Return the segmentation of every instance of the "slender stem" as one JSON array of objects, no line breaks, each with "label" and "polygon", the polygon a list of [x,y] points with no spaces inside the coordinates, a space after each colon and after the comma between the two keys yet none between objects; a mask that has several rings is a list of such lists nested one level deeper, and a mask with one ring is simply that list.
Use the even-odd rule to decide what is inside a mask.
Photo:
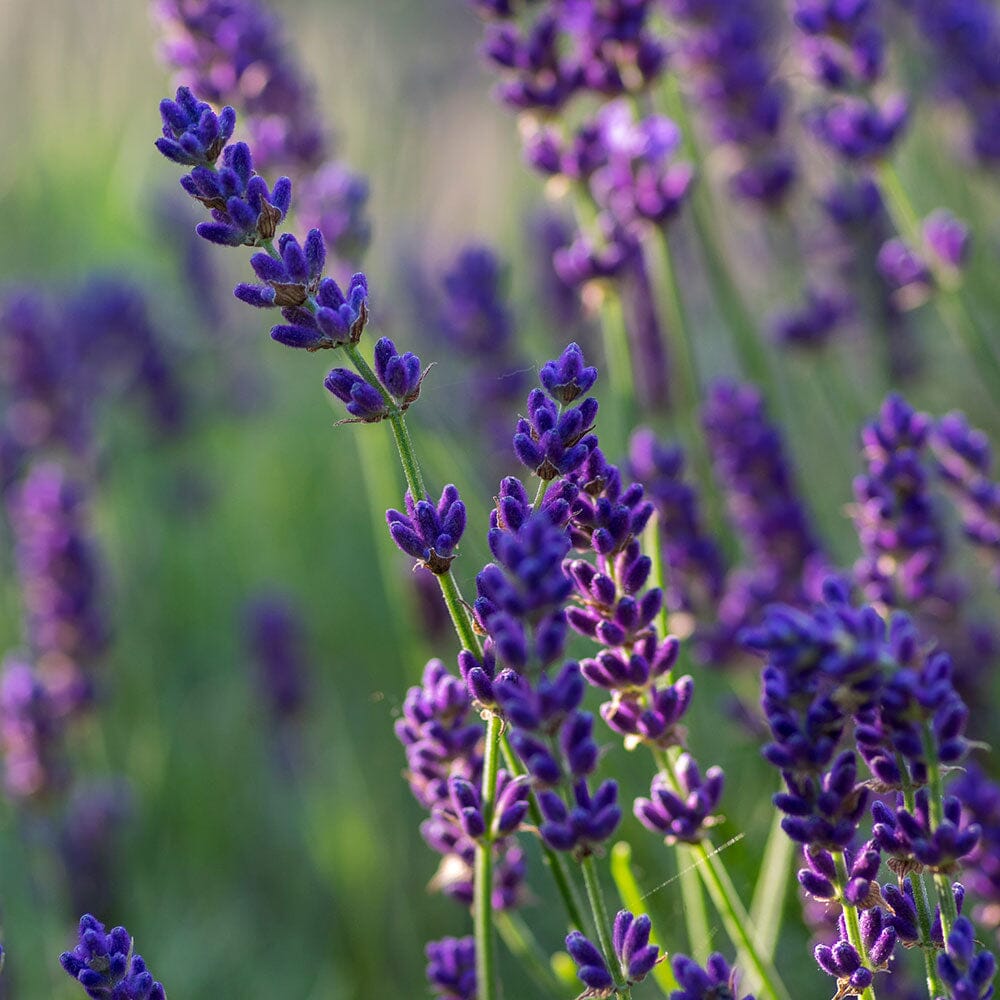
[{"label": "slender stem", "polygon": [[[964,346],[974,361],[974,367],[988,395],[993,398],[1000,383],[1000,366],[996,346],[973,314],[959,288],[955,287],[952,279],[931,261],[938,287],[933,297],[933,302],[943,325],[952,337]],[[919,217],[894,166],[889,162],[884,162],[879,169],[879,179],[888,198],[889,212],[897,228],[911,244],[918,244],[921,238]]]},{"label": "slender stem", "polygon": [[654,239],[645,241],[647,251],[656,255],[656,262],[663,277],[663,305],[667,314],[668,332],[674,351],[679,378],[679,407],[682,413],[691,413],[699,405],[701,388],[698,362],[686,311],[681,293],[667,231],[662,228],[658,228]]},{"label": "slender stem", "polygon": [[454,627],[463,648],[475,653],[481,653],[481,645],[472,625],[456,581],[450,570],[437,576],[438,583]]},{"label": "slender stem", "polygon": [[[942,776],[938,758],[936,738],[930,723],[924,722],[922,734],[924,753],[927,760],[928,778],[928,797],[929,813],[932,829],[937,830],[944,823],[943,804],[944,796]],[[933,878],[940,908],[943,940],[947,940],[958,914],[952,887],[945,875],[935,871]]]},{"label": "slender stem", "polygon": [[[936,948],[932,940],[931,930],[932,922],[929,896],[923,873],[920,872],[910,876],[914,891],[914,902],[917,913],[919,934],[919,946],[922,952],[929,1000],[934,1000],[944,992],[939,980],[935,959]],[[915,808],[915,796],[907,766],[901,754],[897,753],[896,758],[899,771],[903,778],[903,795],[905,808],[912,813]]]},{"label": "slender stem", "polygon": [[[619,893],[623,906],[634,914],[638,914],[643,911],[643,898],[635,875],[631,865],[631,847],[626,841],[620,841],[613,846],[610,856],[610,871]],[[653,969],[652,974],[665,997],[671,992],[680,988],[669,962],[660,962]],[[650,943],[659,946],[660,941],[654,930],[650,935]],[[698,954],[699,962],[703,959]],[[695,881],[697,885],[697,875]]]},{"label": "slender stem", "polygon": [[[715,850],[703,841],[690,846],[690,854],[697,863],[696,867],[731,940],[741,954],[742,959],[757,982],[773,1000],[790,1000],[790,995],[771,959],[763,954],[757,942],[757,931],[741,900],[724,864]],[[675,753],[654,751],[654,757],[660,769],[677,792],[681,789],[674,769]]]},{"label": "slender stem", "polygon": [[561,991],[562,984],[557,980],[548,962],[548,957],[530,929],[518,915],[509,911],[501,911],[496,914],[496,925],[500,936],[509,951],[530,974],[539,988],[548,996],[557,996]]},{"label": "slender stem", "polygon": [[719,860],[717,854],[710,852],[704,842],[691,846],[691,852],[699,862],[698,869],[729,936],[750,967],[750,971],[764,989],[764,994],[779,1000],[791,1000],[791,996],[770,959],[763,954],[757,944],[756,931],[724,867]]},{"label": "slender stem", "polygon": [[[476,846],[475,856],[473,909],[475,926],[477,993],[480,1000],[495,1000],[499,996],[495,960],[493,912],[492,901],[493,845],[488,833]],[[498,767],[497,747],[499,738],[500,722],[499,717],[491,716],[488,722],[484,755],[481,798],[483,814],[489,831],[491,825]]]},{"label": "slender stem", "polygon": [[794,843],[784,832],[781,826],[782,813],[776,811],[765,849],[761,867],[750,908],[751,920],[758,931],[756,937],[758,947],[767,958],[773,959],[782,921],[784,906],[795,847]]},{"label": "slender stem", "polygon": [[[857,909],[843,898],[843,891],[847,884],[849,879],[846,863],[843,852],[835,852],[833,855],[836,866],[842,905],[849,942],[855,949],[864,963],[867,957],[863,942]],[[873,986],[868,986],[861,993],[862,1000],[875,1000],[875,994]]]},{"label": "slender stem", "polygon": [[[665,637],[669,632],[669,615],[666,598],[667,569],[663,553],[663,544],[660,515],[655,511],[643,532],[642,551],[651,559],[651,580],[663,592],[663,599],[656,620],[657,629],[660,636]],[[672,678],[669,671],[665,676],[667,682]]]},{"label": "slender stem", "polygon": [[614,951],[611,938],[610,924],[592,854],[581,859],[581,865],[588,898],[602,951],[608,968],[617,982],[621,972],[619,963]]},{"label": "slender stem", "polygon": [[[544,841],[540,840],[545,861],[551,872],[565,907],[569,923],[571,928],[583,932],[585,927],[581,903],[578,897],[578,888],[572,879],[564,856],[550,848]],[[528,772],[514,754],[505,734],[501,734],[500,746],[507,769],[513,776],[521,776]],[[534,791],[528,803],[532,822],[538,827],[543,820]]]}]

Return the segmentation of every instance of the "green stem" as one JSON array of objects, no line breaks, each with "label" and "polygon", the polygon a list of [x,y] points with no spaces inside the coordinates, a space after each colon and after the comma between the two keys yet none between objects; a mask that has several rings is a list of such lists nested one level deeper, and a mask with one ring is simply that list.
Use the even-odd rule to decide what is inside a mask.
[{"label": "green stem", "polygon": [[[994,344],[969,307],[959,287],[955,287],[951,276],[930,262],[938,286],[933,297],[933,303],[944,326],[952,338],[965,347],[974,363],[974,367],[988,395],[993,399],[1000,384],[1000,361]],[[901,234],[916,248],[922,239],[920,219],[894,166],[886,160],[879,169],[879,178],[888,201],[889,213]]]},{"label": "green stem", "polygon": [[777,1000],[792,1000],[790,995],[771,960],[762,953],[756,942],[756,931],[724,867],[718,859],[718,855],[710,851],[704,842],[691,846],[690,851],[698,862],[698,870],[731,940],[737,948],[753,977],[763,988],[765,994]]},{"label": "green stem", "polygon": [[612,943],[609,918],[606,910],[593,856],[588,854],[580,861],[588,899],[602,952],[608,967],[617,982],[620,975],[620,964],[615,954]]},{"label": "green stem", "polygon": [[[659,513],[654,513],[648,522],[643,534],[642,551],[651,559],[651,578],[655,586],[663,592],[664,597],[656,619],[656,626],[659,634],[662,638],[669,634],[669,614],[666,601],[667,570],[663,554],[663,541],[661,535],[661,519]],[[672,679],[669,671],[665,676],[666,682]]]},{"label": "green stem", "polygon": [[658,228],[655,239],[646,241],[646,251],[656,255],[655,263],[664,280],[662,302],[666,315],[668,336],[673,347],[675,368],[679,376],[677,383],[680,389],[678,404],[681,413],[690,414],[696,410],[700,401],[701,387],[698,362],[666,229]]},{"label": "green stem", "polygon": [[[944,794],[940,763],[938,759],[936,738],[930,723],[925,721],[922,734],[924,753],[927,760],[928,780],[928,799],[930,823],[933,830],[937,830],[944,822],[943,806]],[[935,872],[933,878],[941,914],[942,935],[946,942],[958,915],[953,890],[946,876],[939,872]]]},{"label": "green stem", "polygon": [[[791,1000],[790,995],[772,961],[758,946],[758,933],[718,853],[703,841],[689,846],[689,853],[696,862],[696,868],[732,942],[740,953],[741,958],[758,985],[762,986],[772,1000]],[[684,794],[674,769],[677,747],[666,753],[653,750],[653,755],[660,770],[671,784],[673,791]],[[682,865],[687,854],[682,852]]]},{"label": "green stem", "polygon": [[[848,883],[849,877],[843,852],[835,852],[833,855],[836,866],[842,905],[849,942],[855,949],[864,963],[867,957],[862,938],[858,913],[856,908],[843,899],[843,891]],[[874,988],[870,986],[861,991],[862,1000],[875,1000]]]},{"label": "green stem", "polygon": [[[475,854],[473,910],[476,948],[476,967],[478,994],[481,1000],[495,1000],[498,996],[494,941],[493,909],[492,905],[493,843],[488,833],[477,843]],[[491,827],[498,768],[498,743],[501,722],[497,716],[491,716],[488,722],[484,754],[481,798],[483,814],[488,832]]]},{"label": "green stem", "polygon": [[[578,895],[578,890],[571,877],[563,855],[549,847],[544,841],[540,840],[545,861],[552,874],[565,907],[571,929],[575,929],[584,932],[585,922],[582,915],[582,908]],[[500,744],[507,770],[515,777],[528,774],[523,765],[515,756],[506,735],[501,733]],[[542,823],[542,817],[534,790],[528,803],[532,821],[536,827]]]},{"label": "green stem", "polygon": [[444,573],[437,576],[438,583],[454,627],[463,648],[475,653],[481,654],[482,650],[478,637],[474,630],[457,584],[450,569]]},{"label": "green stem", "polygon": [[[914,891],[914,901],[917,914],[919,934],[919,946],[922,953],[929,1000],[934,1000],[944,992],[939,980],[935,959],[936,947],[932,941],[931,930],[932,922],[929,896],[923,873],[920,872],[910,876]],[[915,809],[915,796],[913,786],[909,779],[909,770],[901,754],[897,753],[896,758],[898,769],[903,778],[903,790],[904,804],[907,810],[913,813]]]},{"label": "green stem", "polygon": [[767,958],[773,959],[782,921],[784,906],[795,847],[794,843],[784,832],[781,825],[782,813],[776,811],[764,853],[763,860],[751,904],[750,913],[752,922],[758,930],[756,937],[758,947]]},{"label": "green stem", "polygon": [[[642,894],[631,865],[631,847],[626,841],[620,841],[613,846],[610,856],[610,871],[624,907],[635,915],[644,911]],[[665,996],[669,996],[670,991],[679,989],[679,985],[668,962],[659,962],[653,969],[652,975]],[[659,946],[660,941],[654,930],[650,935],[650,943]],[[697,958],[702,961],[701,955]]]},{"label": "green stem", "polygon": [[557,996],[561,992],[562,986],[553,973],[546,954],[530,929],[520,917],[509,911],[501,911],[496,914],[496,924],[499,934],[507,948],[521,966],[527,970],[544,995]]}]

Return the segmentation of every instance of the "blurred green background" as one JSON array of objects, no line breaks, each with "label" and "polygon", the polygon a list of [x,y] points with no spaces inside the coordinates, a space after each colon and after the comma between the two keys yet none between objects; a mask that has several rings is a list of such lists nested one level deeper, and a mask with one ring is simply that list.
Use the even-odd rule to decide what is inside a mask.
[{"label": "blurred green background", "polygon": [[[391,731],[407,686],[417,680],[430,650],[414,624],[405,559],[390,546],[381,513],[401,500],[402,484],[384,427],[338,427],[321,383],[325,360],[282,349],[266,337],[267,317],[227,306],[225,337],[197,325],[185,300],[175,236],[164,228],[161,197],[176,186],[177,171],[154,151],[159,99],[173,90],[155,52],[157,33],[141,0],[5,0],[0,6],[0,67],[4,145],[0,160],[0,282],[63,287],[96,270],[137,277],[154,296],[158,315],[196,396],[216,404],[177,440],[156,439],[124,405],[107,408],[94,529],[103,550],[115,640],[106,668],[113,696],[72,744],[80,773],[122,773],[134,788],[134,813],[123,829],[107,923],[125,923],[171,998],[342,998],[423,995],[424,941],[470,930],[462,909],[425,889],[437,862],[417,833],[422,816],[402,779],[403,755]],[[476,59],[481,27],[459,0],[339,2],[274,3],[318,88],[318,98],[349,165],[371,178],[374,241],[366,263],[376,297],[375,323],[408,345],[412,324],[405,297],[390,294],[403,245],[435,265],[471,237],[498,244],[510,260],[524,355],[537,365],[562,341],[531,305],[523,223],[541,188],[522,168],[514,122],[489,99],[491,80]],[[28,998],[76,995],[56,960],[75,935],[64,886],[38,827],[4,807],[0,815],[0,898],[11,995]],[[295,777],[275,766],[266,710],[256,693],[241,616],[243,601],[260,585],[286,587],[299,600],[309,628],[313,687]],[[786,370],[791,443],[812,503],[838,556],[849,560],[855,543],[843,509],[849,499],[855,425],[815,390],[816,371],[793,359]],[[716,842],[746,834],[725,856],[746,897],[770,821],[772,781],[750,743],[718,708],[728,681],[707,677],[691,724],[693,749],[727,767],[726,824]],[[455,569],[467,596],[487,554],[482,531],[493,491],[471,456],[417,415],[414,432],[433,489],[456,480],[471,505],[470,531]],[[621,831],[635,842],[642,884],[651,889],[673,878],[671,854],[628,817]],[[802,997],[828,988],[804,956],[804,932],[788,932],[777,960]],[[548,949],[561,942],[546,879],[533,857],[531,921]],[[931,197],[947,167],[928,137],[916,137],[903,153]],[[19,645],[19,609],[4,550],[0,650]],[[612,765],[627,802],[648,788],[649,766],[616,750]],[[667,884],[648,900],[663,937],[680,925],[677,884]],[[245,254],[212,248],[221,296],[245,274]],[[464,393],[444,358],[425,356],[441,364],[427,380],[426,395]],[[940,409],[959,401],[961,379],[925,385],[922,397]],[[508,998],[536,995],[504,958]],[[452,664],[456,646],[450,639],[434,651]],[[949,348],[931,341],[932,370]],[[246,375],[235,384],[219,375],[235,368]],[[973,195],[956,184],[954,208]],[[238,409],[219,398],[238,389]],[[702,330],[710,356],[714,329]]]}]

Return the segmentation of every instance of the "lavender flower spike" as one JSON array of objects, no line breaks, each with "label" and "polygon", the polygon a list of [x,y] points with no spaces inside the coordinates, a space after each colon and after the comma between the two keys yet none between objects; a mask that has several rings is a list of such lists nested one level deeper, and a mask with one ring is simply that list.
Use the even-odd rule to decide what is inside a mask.
[{"label": "lavender flower spike", "polygon": [[[703,970],[695,960],[682,954],[675,954],[671,963],[676,978],[681,989],[670,994],[670,1000],[716,1000],[716,998],[736,998],[738,994],[736,970],[731,968],[721,954],[715,953],[710,956]],[[741,1000],[756,1000],[752,995],[746,995]]]},{"label": "lavender flower spike", "polygon": [[141,957],[132,953],[132,939],[125,928],[118,926],[107,934],[103,924],[88,913],[81,918],[79,926],[79,942],[72,952],[64,952],[59,959],[66,972],[83,986],[87,995],[95,1000],[167,1000],[163,986],[154,980]]},{"label": "lavender flower spike", "polygon": [[975,931],[971,922],[965,917],[958,917],[947,940],[946,953],[938,956],[938,970],[947,989],[950,1000],[989,1000],[994,994],[992,983],[996,969],[995,957],[988,951],[975,952]]}]

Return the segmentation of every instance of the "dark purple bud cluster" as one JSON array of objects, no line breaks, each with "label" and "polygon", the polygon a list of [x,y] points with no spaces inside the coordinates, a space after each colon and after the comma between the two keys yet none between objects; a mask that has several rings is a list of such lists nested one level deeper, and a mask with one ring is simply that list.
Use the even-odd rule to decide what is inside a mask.
[{"label": "dark purple bud cluster", "polygon": [[[639,429],[631,438],[629,468],[632,476],[643,483],[657,513],[660,541],[668,570],[668,580],[665,599],[668,610],[676,617],[683,615],[697,615],[716,604],[722,594],[725,572],[723,556],[704,526],[695,490],[684,478],[685,456],[680,447],[661,444],[651,430]],[[690,623],[680,631],[688,634],[694,626]]]},{"label": "dark purple bud cluster", "polygon": [[720,820],[711,814],[720,802],[724,783],[724,774],[719,766],[712,767],[702,776],[697,764],[689,754],[682,754],[673,768],[679,783],[676,787],[667,775],[659,772],[652,781],[649,799],[639,797],[635,802],[635,815],[651,832],[663,835],[668,843],[697,843],[704,839],[707,829]]},{"label": "dark purple bud cluster", "polygon": [[682,77],[691,88],[695,104],[705,114],[716,142],[733,150],[736,165],[730,176],[731,191],[738,198],[768,205],[779,205],[795,178],[794,157],[781,136],[788,101],[776,71],[776,54],[770,50],[770,40],[777,37],[771,8],[758,0],[736,4],[718,0],[665,0],[666,13],[682,29],[677,57],[684,70]]},{"label": "dark purple bud cluster", "polygon": [[476,578],[477,596],[474,606],[479,627],[493,640],[495,651],[502,664],[521,672],[531,665],[544,668],[562,656],[566,639],[566,615],[564,605],[572,586],[562,571],[562,562],[569,548],[569,540],[564,530],[553,524],[546,513],[533,514],[515,533],[496,527],[489,531],[489,545],[497,561],[486,566]]},{"label": "dark purple bud cluster", "polygon": [[715,474],[725,494],[728,508],[749,565],[744,569],[730,574],[714,627],[702,637],[709,662],[727,660],[738,652],[737,636],[742,629],[759,621],[763,607],[778,601],[796,605],[806,604],[816,589],[815,583],[824,571],[825,559],[801,499],[779,429],[768,420],[760,393],[749,385],[720,380],[710,388],[702,416]]},{"label": "dark purple bud cluster", "polygon": [[655,35],[648,24],[653,5],[647,1],[613,0],[609,3],[589,3],[547,7],[534,19],[518,25],[512,4],[476,4],[488,21],[483,51],[487,59],[504,75],[496,93],[501,101],[514,110],[560,111],[575,95],[589,92],[608,97],[643,89],[658,77],[666,60],[665,46]]},{"label": "dark purple bud cluster", "polygon": [[[473,867],[476,841],[487,834],[487,822],[482,809],[478,787],[481,780],[483,724],[472,715],[472,703],[465,685],[437,660],[428,662],[421,685],[408,690],[400,720],[396,724],[396,733],[406,752],[409,783],[415,797],[431,814],[420,830],[429,846],[444,857],[432,886],[462,903],[471,903],[473,895]],[[526,813],[527,784],[501,770],[489,834],[499,859],[494,871],[493,906],[502,910],[519,904],[525,868],[524,854],[512,838]]]},{"label": "dark purple bud cluster", "polygon": [[798,880],[809,895],[818,900],[835,901],[842,898],[854,907],[867,907],[875,889],[876,897],[878,888],[876,880],[881,864],[881,856],[875,843],[868,842],[857,852],[846,851],[848,881],[843,887],[839,887],[835,861],[829,850],[814,846],[805,848],[803,854],[807,867],[798,871]]},{"label": "dark purple bud cluster", "polygon": [[990,165],[1000,160],[1000,80],[996,71],[1000,54],[1000,14],[990,0],[915,0],[904,7],[910,11],[925,40],[930,55],[928,71],[935,79],[938,94],[963,108],[968,125],[969,146],[976,157]]},{"label": "dark purple bud cluster", "polygon": [[647,915],[636,916],[624,909],[617,914],[613,924],[612,945],[619,967],[612,972],[600,950],[580,932],[575,931],[566,937],[566,948],[577,967],[577,975],[588,989],[588,995],[607,995],[621,983],[628,987],[643,980],[661,959],[658,947],[649,943],[652,925]]},{"label": "dark purple bud cluster", "polygon": [[476,1000],[475,942],[471,936],[459,939],[448,937],[437,941],[429,942],[426,947],[427,966],[426,973],[429,984],[439,1000]]},{"label": "dark purple bud cluster", "polygon": [[877,418],[862,430],[863,453],[869,471],[856,479],[854,517],[863,553],[854,573],[868,598],[893,606],[934,600],[952,603],[952,595],[942,573],[946,550],[945,534],[940,515],[931,494],[926,455],[931,422],[927,415],[917,412],[901,397],[894,394],[886,399]]},{"label": "dark purple bud cluster", "polygon": [[[671,966],[680,988],[670,993],[670,1000],[716,1000],[722,998],[736,1000],[739,992],[737,970],[731,967],[720,953],[714,953],[708,959],[703,969],[694,959],[682,954],[675,954],[671,960]],[[752,995],[747,994],[741,1000],[756,1000]]]},{"label": "dark purple bud cluster", "polygon": [[425,498],[415,502],[409,491],[404,495],[406,513],[391,509],[385,513],[392,539],[400,549],[435,574],[446,573],[455,557],[455,550],[464,532],[466,524],[466,508],[453,484],[444,488],[437,506]]},{"label": "dark purple bud cluster", "polygon": [[533,389],[528,397],[528,417],[519,419],[514,440],[514,449],[519,461],[541,479],[549,481],[559,476],[565,476],[577,469],[586,460],[597,439],[591,434],[598,409],[597,401],[591,396],[579,404],[565,409],[540,389]]},{"label": "dark purple bud cluster", "polygon": [[88,914],[81,918],[79,928],[79,942],[72,952],[64,952],[59,959],[66,972],[83,986],[87,995],[95,1000],[167,1000],[163,986],[154,980],[141,957],[132,953],[133,940],[124,927],[115,927],[109,933],[95,917]]},{"label": "dark purple bud cluster", "polygon": [[[286,177],[279,178],[271,192],[261,176],[255,172],[249,146],[241,142],[229,145],[214,141],[196,159],[191,152],[187,159],[195,165],[180,181],[187,193],[211,210],[214,222],[198,224],[197,233],[210,242],[232,246],[260,246],[273,239],[291,204],[291,181]],[[217,117],[209,105],[196,99],[190,90],[180,87],[175,100],[165,99],[159,105],[165,136],[156,145],[167,158],[178,161],[177,147],[187,151],[201,149],[204,135],[232,135],[235,113],[229,106]],[[216,165],[221,154],[222,166]]]},{"label": "dark purple bud cluster", "polygon": [[556,791],[547,790],[538,793],[538,801],[544,820],[539,829],[542,837],[549,846],[558,851],[571,852],[577,857],[584,857],[599,850],[615,831],[621,819],[621,812],[618,806],[618,784],[612,780],[604,781],[592,795],[585,779],[574,781],[572,790],[573,802],[569,806]]},{"label": "dark purple bud cluster", "polygon": [[814,111],[808,120],[814,134],[827,146],[846,160],[854,162],[878,161],[888,155],[908,122],[909,112],[906,100],[900,94],[884,99],[878,104],[858,96],[841,96],[826,107]]},{"label": "dark purple bud cluster", "polygon": [[794,23],[804,35],[801,47],[805,62],[812,75],[821,85],[832,90],[848,89],[857,84],[870,84],[876,81],[883,69],[884,39],[873,4],[864,0],[796,0],[793,15]]},{"label": "dark purple bud cluster", "polygon": [[948,1000],[990,1000],[994,994],[993,982],[996,971],[996,962],[993,954],[985,950],[976,951],[975,928],[966,917],[958,917],[947,939],[945,954],[939,955],[937,960],[938,972],[948,992]]},{"label": "dark purple bud cluster", "polygon": [[[327,389],[345,404],[352,418],[343,422],[379,422],[396,413],[405,412],[419,396],[423,379],[429,369],[421,370],[419,358],[411,352],[400,354],[391,340],[383,337],[376,342],[374,350],[375,372],[380,387],[374,386],[362,376],[348,369],[334,369],[329,372],[324,382]],[[363,318],[356,323],[363,324]]]},{"label": "dark purple bud cluster", "polygon": [[773,336],[781,344],[798,347],[814,347],[826,343],[832,334],[851,310],[851,303],[843,294],[809,286],[806,290],[806,301],[800,308],[779,314],[773,321]]},{"label": "dark purple bud cluster", "polygon": [[937,470],[956,503],[965,535],[989,560],[996,580],[1000,583],[1000,487],[992,479],[992,453],[988,439],[983,432],[970,427],[964,415],[956,411],[943,416],[931,430],[930,445],[937,462]]},{"label": "dark purple bud cluster", "polygon": [[304,626],[297,608],[287,596],[276,593],[258,595],[248,605],[245,612],[245,623],[250,651],[257,668],[257,676],[265,702],[276,720],[291,720],[300,715],[304,708],[308,689]]},{"label": "dark purple bud cluster", "polygon": [[873,839],[878,848],[898,862],[916,863],[932,870],[948,873],[957,870],[959,861],[975,849],[981,836],[981,826],[963,820],[960,801],[955,796],[946,796],[942,804],[943,818],[936,826],[931,820],[928,790],[924,787],[916,792],[914,811],[904,808],[901,798],[895,811],[890,810],[881,800],[873,803]]}]

